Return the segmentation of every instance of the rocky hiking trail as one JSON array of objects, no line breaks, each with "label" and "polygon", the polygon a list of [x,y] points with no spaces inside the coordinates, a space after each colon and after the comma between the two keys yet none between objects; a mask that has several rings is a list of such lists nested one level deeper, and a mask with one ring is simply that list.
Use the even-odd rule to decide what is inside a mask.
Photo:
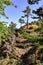
[{"label": "rocky hiking trail", "polygon": [[[36,62],[36,63],[40,63],[41,58],[40,57],[39,53],[40,53],[37,46],[36,46],[32,43],[28,41],[29,40],[25,38],[21,36],[22,37],[16,37],[16,39],[15,50],[16,56],[17,58],[15,59],[21,59],[23,63],[24,61],[24,64],[30,64]],[[36,60],[35,61],[35,59],[36,59]],[[30,61],[31,61],[31,62],[30,63]]]},{"label": "rocky hiking trail", "polygon": [[[14,58],[15,60],[22,60],[23,63],[25,63],[25,64],[30,64],[36,62],[36,63],[40,63],[40,61],[41,59],[40,59],[40,56],[38,55],[40,53],[37,46],[34,45],[33,43],[29,42],[30,41],[22,36],[22,35],[19,35],[17,38],[14,34],[11,38],[9,38],[9,40],[4,40],[3,43],[0,49],[1,51],[0,51],[1,57],[3,55],[5,58],[7,57],[7,58]],[[12,53],[15,54],[12,56]],[[14,44],[12,43],[11,42],[14,42]],[[37,59],[37,58],[39,58]],[[30,62],[30,61],[32,61]],[[9,42],[10,42],[10,43]],[[35,60],[36,59],[36,60]]]}]

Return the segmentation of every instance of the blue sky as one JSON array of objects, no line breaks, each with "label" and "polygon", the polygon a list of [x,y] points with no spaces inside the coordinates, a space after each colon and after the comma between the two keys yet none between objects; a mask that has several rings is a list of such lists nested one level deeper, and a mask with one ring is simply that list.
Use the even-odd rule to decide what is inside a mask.
[{"label": "blue sky", "polygon": [[[23,12],[21,11],[25,9],[27,5],[30,6],[31,10],[34,10],[35,8],[35,10],[41,6],[42,4],[43,6],[43,0],[40,1],[38,5],[34,4],[36,5],[29,5],[27,2],[27,0],[10,0],[19,6],[17,7],[19,8],[13,8],[15,7],[11,6],[6,7],[5,12],[6,14],[9,18],[10,19],[6,19],[5,17],[0,18],[1,21],[4,21],[10,23],[12,21],[17,24],[17,27],[20,27],[20,24],[18,22],[19,18],[23,15],[25,14],[21,13]],[[29,18],[29,22],[33,21],[31,20],[33,19]]]}]

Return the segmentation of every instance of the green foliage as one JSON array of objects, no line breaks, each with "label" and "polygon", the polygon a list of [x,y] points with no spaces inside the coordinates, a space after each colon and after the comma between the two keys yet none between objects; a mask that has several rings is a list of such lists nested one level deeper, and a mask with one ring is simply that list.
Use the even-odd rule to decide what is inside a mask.
[{"label": "green foliage", "polygon": [[[33,10],[33,14],[36,14],[40,20],[42,16],[43,19],[43,7],[40,7],[36,10],[37,11]],[[33,18],[34,18],[34,17],[33,16]],[[36,16],[36,18],[37,18],[37,17]]]},{"label": "green foliage", "polygon": [[[38,23],[39,27],[40,28],[38,28],[33,31],[38,32],[39,32],[43,34],[43,19],[42,19],[38,22],[36,22],[36,26]],[[33,23],[34,23],[34,22],[33,21]]]},{"label": "green foliage", "polygon": [[43,21],[42,19],[41,26],[41,33],[43,33]]},{"label": "green foliage", "polygon": [[38,28],[33,31],[37,32],[40,32],[41,30],[41,28]]},{"label": "green foliage", "polygon": [[[24,14],[25,12],[28,16],[30,13],[30,9],[28,5],[26,8],[27,9],[22,11]],[[27,13],[28,13],[29,14],[27,14]]]},{"label": "green foliage", "polygon": [[25,24],[25,22],[23,18],[21,18],[20,17],[19,22],[21,25],[21,27],[24,22]]},{"label": "green foliage", "polygon": [[19,20],[20,23],[24,23],[24,21],[21,17]]},{"label": "green foliage", "polygon": [[0,39],[3,38],[5,38],[5,34],[7,27],[5,23],[4,22],[0,22]]},{"label": "green foliage", "polygon": [[31,24],[34,24],[39,25],[39,22],[37,21],[32,21]]},{"label": "green foliage", "polygon": [[5,22],[0,22],[0,43],[1,45],[1,40],[6,39],[8,39],[13,33],[10,28],[7,27],[7,23]]},{"label": "green foliage", "polygon": [[22,35],[26,38],[30,40],[28,41],[35,42],[39,41],[39,42],[43,40],[43,36],[34,36],[26,32],[22,32]]},{"label": "green foliage", "polygon": [[43,45],[41,45],[37,48],[39,49],[43,48]]},{"label": "green foliage", "polygon": [[39,65],[43,65],[43,63],[39,63],[41,64],[37,64]]}]

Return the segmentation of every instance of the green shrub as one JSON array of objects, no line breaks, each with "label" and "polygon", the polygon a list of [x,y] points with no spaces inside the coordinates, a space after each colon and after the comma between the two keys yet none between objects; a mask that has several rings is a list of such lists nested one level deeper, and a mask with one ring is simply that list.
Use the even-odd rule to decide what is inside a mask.
[{"label": "green shrub", "polygon": [[38,64],[41,65],[43,65],[43,63]]},{"label": "green shrub", "polygon": [[38,28],[33,31],[37,32],[40,32],[41,30],[41,28]]},{"label": "green shrub", "polygon": [[22,32],[21,34],[31,42],[39,42],[37,41],[41,42],[43,40],[43,36],[34,36],[26,32]]},{"label": "green shrub", "polygon": [[3,39],[7,39],[13,34],[14,34],[11,29],[7,27],[7,23],[5,22],[0,22],[0,44],[1,46],[1,42]]}]

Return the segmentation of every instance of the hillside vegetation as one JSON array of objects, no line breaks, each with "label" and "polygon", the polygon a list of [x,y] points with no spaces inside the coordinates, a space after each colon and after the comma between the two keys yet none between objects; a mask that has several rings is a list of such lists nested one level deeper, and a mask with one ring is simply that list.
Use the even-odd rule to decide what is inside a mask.
[{"label": "hillside vegetation", "polygon": [[[0,0],[0,65],[43,65],[43,7],[42,4],[39,4],[39,6],[38,7],[36,7],[36,5],[34,7],[32,5],[37,4],[38,5],[38,3],[41,3],[39,1],[41,1],[41,0],[26,0],[25,1],[23,0],[23,1],[19,1],[18,0],[17,1],[16,0],[14,1],[14,0]],[[16,2],[18,4],[18,6],[17,5],[15,5]],[[30,21],[31,23],[29,23],[29,19],[31,19]],[[20,28],[18,28],[19,27],[19,23],[20,23]],[[19,12],[22,10],[22,13]],[[9,6],[9,10],[7,8]],[[8,23],[6,21],[10,21]],[[24,9],[24,6],[25,6],[25,9]],[[9,14],[8,11],[10,11]],[[15,23],[14,23],[14,20],[15,20]],[[18,24],[18,27],[16,26]],[[32,6],[33,8],[30,7]],[[14,9],[17,8],[16,10]],[[26,3],[26,1],[28,2]],[[11,6],[13,6],[13,8]],[[23,11],[22,9],[24,9]],[[33,20],[34,18],[35,20]],[[3,22],[2,20],[4,20]],[[19,18],[19,21],[18,18]],[[12,8],[10,9],[10,8]],[[36,8],[38,8],[36,9]],[[12,11],[11,10],[12,9]],[[14,11],[16,11],[14,12]],[[22,13],[24,13],[22,14]],[[6,14],[8,14],[6,15]],[[8,17],[8,16],[10,16]],[[22,16],[20,17],[20,16]],[[6,17],[4,18],[4,17]],[[38,19],[36,20],[36,19]],[[23,4],[22,4],[23,3]],[[28,4],[27,3],[28,3]],[[29,4],[29,5],[28,4]],[[27,5],[27,6],[26,5]],[[18,7],[18,8],[17,7]],[[20,7],[20,8],[19,7]],[[8,15],[8,16],[7,16]],[[32,18],[32,19],[31,19]],[[11,20],[12,20],[12,21]],[[32,21],[31,20],[32,20]],[[10,22],[11,21],[11,22]]]},{"label": "hillside vegetation", "polygon": [[[26,26],[26,25],[19,29],[15,29],[14,31],[13,27],[12,29],[10,24],[9,28],[6,24],[7,23],[0,22],[0,65],[43,65],[43,21],[42,20],[38,22],[34,22],[30,24],[32,25],[29,24],[29,28],[28,29],[24,27]],[[38,26],[36,28],[33,26]],[[12,32],[13,30],[13,34]],[[14,25],[13,24],[13,26],[14,26]],[[24,28],[25,28],[25,29],[24,30]]]}]

